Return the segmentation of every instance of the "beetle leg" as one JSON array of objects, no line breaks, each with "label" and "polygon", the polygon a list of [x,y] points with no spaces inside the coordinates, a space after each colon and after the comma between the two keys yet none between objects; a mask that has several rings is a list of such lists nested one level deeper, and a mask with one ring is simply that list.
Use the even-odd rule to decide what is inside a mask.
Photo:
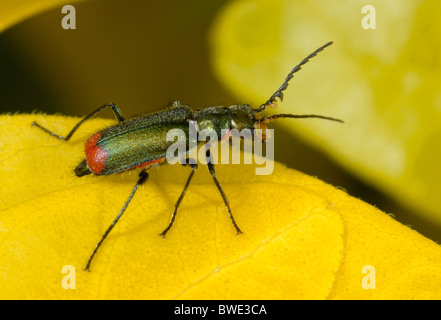
[{"label": "beetle leg", "polygon": [[89,272],[91,263],[98,250],[108,235],[119,220],[125,211],[138,188],[141,185],[148,179],[148,173],[144,170],[140,172],[138,181],[128,198],[126,202],[119,213],[105,232],[102,236],[101,240],[98,243],[92,253],[84,270]]},{"label": "beetle leg", "polygon": [[59,135],[47,129],[36,122],[34,121],[31,126],[35,126],[41,129],[46,132],[52,136],[54,136],[59,139],[63,140],[68,141],[74,133],[83,123],[91,118],[99,112],[109,107],[111,107],[114,114],[118,121],[118,122],[122,122],[126,120],[125,119],[122,114],[117,105],[112,103],[109,103],[102,106],[91,113],[85,117],[78,123],[74,126],[74,128],[70,131],[68,135],[64,136]]},{"label": "beetle leg", "polygon": [[189,176],[186,183],[184,188],[178,200],[175,205],[175,209],[172,216],[171,220],[167,228],[159,235],[162,236],[165,240],[165,236],[172,226],[176,217],[177,211],[180,204],[183,199],[191,181],[193,176],[195,172],[198,167],[197,163],[192,164],[189,160],[189,162],[184,164],[185,165],[189,165],[192,167],[192,171]]},{"label": "beetle leg", "polygon": [[230,217],[233,224],[237,232],[237,235],[243,233],[240,229],[236,223],[231,210],[228,199],[226,195],[215,174],[215,168],[213,162],[212,160],[211,162],[211,154],[209,149],[207,149],[206,153],[208,169],[223,199],[226,206],[227,206]]}]

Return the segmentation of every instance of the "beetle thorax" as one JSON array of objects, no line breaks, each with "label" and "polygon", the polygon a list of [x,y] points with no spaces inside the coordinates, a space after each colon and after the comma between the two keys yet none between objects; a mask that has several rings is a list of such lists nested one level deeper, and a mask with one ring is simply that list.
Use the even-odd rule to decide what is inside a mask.
[{"label": "beetle thorax", "polygon": [[231,129],[236,129],[240,131],[246,129],[253,129],[255,121],[254,110],[251,106],[247,105],[234,105],[229,107],[231,114]]},{"label": "beetle thorax", "polygon": [[220,137],[221,133],[221,130],[230,129],[231,113],[228,108],[221,106],[211,107],[199,110],[194,111],[193,116],[193,120],[197,122],[197,131],[200,132],[203,130],[214,130]]}]

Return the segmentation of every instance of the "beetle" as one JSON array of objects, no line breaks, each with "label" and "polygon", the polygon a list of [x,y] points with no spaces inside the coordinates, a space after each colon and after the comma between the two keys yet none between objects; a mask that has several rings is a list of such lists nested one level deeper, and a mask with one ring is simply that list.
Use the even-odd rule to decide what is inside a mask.
[{"label": "beetle", "polygon": [[[248,105],[217,106],[194,110],[176,101],[168,109],[128,120],[123,116],[118,106],[113,103],[105,104],[83,118],[65,137],[55,133],[35,122],[32,125],[61,140],[68,141],[82,124],[104,109],[111,108],[118,122],[114,125],[106,128],[92,135],[85,144],[85,158],[75,169],[75,174],[79,177],[91,174],[96,175],[111,175],[134,169],[141,169],[137,182],[124,205],[109,227],[104,233],[89,257],[85,270],[89,272],[92,261],[103,242],[124,213],[138,188],[148,180],[148,169],[166,164],[166,151],[172,142],[166,140],[166,134],[169,130],[178,128],[184,131],[188,137],[189,121],[195,121],[197,133],[205,129],[214,130],[221,139],[229,138],[221,135],[221,131],[236,129],[240,131],[246,129],[253,131],[257,129],[265,129],[267,123],[280,118],[318,118],[335,121],[344,122],[339,119],[314,114],[298,115],[290,114],[260,115],[269,107],[275,108],[277,100],[283,101],[283,93],[294,74],[300,70],[302,66],[333,42],[328,42],[310,54],[291,70],[278,90],[263,104],[255,109]],[[206,157],[208,169],[228,210],[231,221],[238,235],[242,233],[233,216],[228,199],[216,176],[209,148],[206,149]],[[188,162],[192,169],[181,194],[177,201],[169,225],[159,234],[164,238],[174,223],[179,206],[189,186],[197,167],[197,163]],[[187,148],[190,142],[187,137]]]}]

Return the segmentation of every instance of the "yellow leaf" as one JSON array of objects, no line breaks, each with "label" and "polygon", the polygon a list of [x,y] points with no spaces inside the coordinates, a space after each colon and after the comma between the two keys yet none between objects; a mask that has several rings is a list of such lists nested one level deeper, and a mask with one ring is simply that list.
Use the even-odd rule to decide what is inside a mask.
[{"label": "yellow leaf", "polygon": [[0,32],[1,32],[13,25],[30,17],[61,4],[71,4],[74,2],[78,2],[79,0],[68,1],[64,0],[16,0],[12,1],[4,1],[0,2]]},{"label": "yellow leaf", "polygon": [[[136,171],[127,174],[104,177],[87,176],[77,179],[72,170],[84,158],[84,142],[91,133],[112,123],[108,120],[94,119],[82,126],[69,142],[61,141],[30,125],[34,120],[60,134],[66,134],[80,119],[57,116],[30,115],[2,115],[0,119],[0,174],[2,178],[0,224],[0,299],[87,299],[91,298],[180,299],[357,299],[392,298],[414,299],[441,298],[441,250],[438,245],[371,206],[321,181],[275,163],[273,175],[255,176],[255,165],[217,165],[216,173],[228,197],[235,217],[244,234],[236,237],[226,208],[205,166],[200,166],[181,205],[175,224],[164,241],[158,234],[167,226],[176,201],[190,172],[189,168],[171,165],[150,171],[149,181],[139,188],[127,210],[98,252],[89,272],[83,270],[91,252],[126,200],[137,179]],[[75,267],[75,289],[64,289],[66,275],[72,278],[72,272],[62,273],[63,266]],[[375,279],[371,269],[363,273],[366,266],[375,268]],[[364,289],[363,285],[375,285],[376,289]]]},{"label": "yellow leaf", "polygon": [[441,71],[441,25],[437,16],[441,9],[440,1],[410,1],[402,2],[377,0],[369,1],[369,5],[376,9],[376,29],[363,29],[362,21],[368,13],[361,10],[367,4],[357,1],[294,1],[290,0],[260,1],[241,0],[229,3],[214,25],[212,36],[213,65],[219,77],[241,100],[252,101],[257,105],[265,102],[278,87],[292,68],[312,51],[331,40],[335,43],[309,62],[294,77],[285,93],[284,103],[280,104],[279,112],[299,114],[316,113],[343,119],[345,126],[322,123],[312,126],[310,121],[279,121],[288,130],[296,133],[362,178],[435,223],[441,226],[441,172],[438,167],[441,162],[441,149],[436,147],[441,137],[440,107],[441,103],[440,77]]}]

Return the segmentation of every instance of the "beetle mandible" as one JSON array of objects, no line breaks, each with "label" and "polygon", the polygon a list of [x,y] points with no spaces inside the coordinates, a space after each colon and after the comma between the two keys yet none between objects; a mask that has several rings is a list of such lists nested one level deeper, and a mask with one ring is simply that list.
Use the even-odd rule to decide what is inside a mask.
[{"label": "beetle mandible", "polygon": [[[104,109],[111,108],[119,123],[106,128],[92,135],[85,144],[85,150],[86,158],[75,168],[75,172],[78,177],[91,174],[96,175],[110,175],[137,168],[141,169],[137,183],[120,211],[103,235],[90,256],[84,271],[89,271],[92,261],[103,242],[124,213],[139,186],[146,182],[149,168],[166,164],[166,151],[172,142],[166,141],[166,134],[169,130],[177,128],[183,130],[188,136],[189,126],[189,121],[196,121],[197,132],[207,129],[214,130],[220,138],[222,130],[244,130],[265,129],[265,125],[269,122],[281,118],[318,118],[341,122],[342,120],[314,114],[301,115],[287,114],[277,114],[269,116],[260,115],[269,107],[276,107],[277,98],[283,101],[283,93],[294,74],[306,63],[324,49],[333,43],[328,42],[310,54],[291,70],[278,90],[263,104],[255,109],[249,105],[217,106],[194,110],[175,101],[169,109],[128,120],[124,118],[117,104],[110,103],[103,105],[85,117],[65,136],[61,136],[35,122],[31,124],[59,139],[68,141],[82,124]],[[233,216],[228,199],[221,185],[216,177],[214,164],[209,160],[211,156],[209,148],[206,152],[208,169],[219,191],[228,210],[231,221],[238,235],[242,233]],[[176,203],[169,225],[159,234],[164,238],[174,223],[179,206],[182,201],[197,168],[197,164],[188,162],[192,169],[182,192]]]}]

